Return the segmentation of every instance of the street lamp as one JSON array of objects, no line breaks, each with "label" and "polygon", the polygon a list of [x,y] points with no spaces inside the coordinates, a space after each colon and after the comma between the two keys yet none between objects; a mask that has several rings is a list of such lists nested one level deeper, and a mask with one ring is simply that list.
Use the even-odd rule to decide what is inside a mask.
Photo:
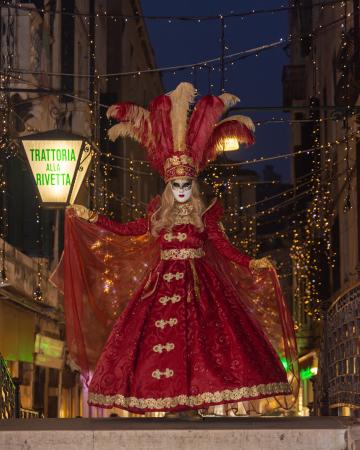
[{"label": "street lamp", "polygon": [[31,170],[37,191],[43,207],[48,208],[62,208],[74,202],[91,161],[93,153],[90,144],[81,136],[73,134],[60,130],[50,130],[52,131],[42,132],[25,136],[20,138],[23,146],[27,161]]}]

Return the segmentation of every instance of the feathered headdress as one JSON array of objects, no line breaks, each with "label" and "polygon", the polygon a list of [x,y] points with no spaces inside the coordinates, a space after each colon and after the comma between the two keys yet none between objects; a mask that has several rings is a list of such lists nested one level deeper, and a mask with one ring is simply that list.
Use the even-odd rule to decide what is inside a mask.
[{"label": "feathered headdress", "polygon": [[175,90],[167,94],[156,97],[151,103],[148,110],[131,103],[120,103],[110,106],[106,117],[116,119],[119,123],[110,128],[108,133],[110,139],[114,141],[119,137],[130,137],[136,140],[146,149],[149,161],[153,168],[159,172],[166,182],[177,178],[186,177],[195,178],[210,162],[216,158],[218,151],[223,149],[224,138],[235,138],[241,144],[250,145],[254,143],[253,133],[255,129],[252,119],[240,115],[236,115],[220,120],[227,110],[239,101],[235,95],[225,93],[219,96],[208,95],[203,97],[196,103],[189,117],[190,105],[194,102],[195,90],[192,84],[184,82],[178,85]]}]

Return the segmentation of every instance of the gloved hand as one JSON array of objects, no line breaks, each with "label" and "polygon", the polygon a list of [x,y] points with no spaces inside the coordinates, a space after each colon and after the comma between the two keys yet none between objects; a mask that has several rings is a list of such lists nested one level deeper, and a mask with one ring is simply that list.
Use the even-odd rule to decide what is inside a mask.
[{"label": "gloved hand", "polygon": [[74,204],[67,207],[72,209],[75,213],[77,217],[81,218],[88,221],[89,222],[96,222],[98,218],[98,214],[94,211],[89,210],[89,209],[82,205]]},{"label": "gloved hand", "polygon": [[267,269],[275,268],[274,267],[270,259],[266,257],[262,257],[264,258],[256,259],[252,259],[249,264],[249,268],[252,270]]}]

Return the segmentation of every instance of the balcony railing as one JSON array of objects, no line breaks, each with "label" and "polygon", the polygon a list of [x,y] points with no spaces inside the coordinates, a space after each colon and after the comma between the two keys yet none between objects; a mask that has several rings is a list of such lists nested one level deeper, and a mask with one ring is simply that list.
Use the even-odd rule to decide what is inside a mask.
[{"label": "balcony railing", "polygon": [[31,410],[23,408],[20,408],[20,418],[24,419],[39,418],[40,416],[38,411]]},{"label": "balcony railing", "polygon": [[330,408],[345,406],[356,408],[360,408],[360,301],[360,282],[343,293],[335,299],[328,310],[327,319],[327,348],[328,386],[329,404]]},{"label": "balcony railing", "polygon": [[1,354],[0,355],[0,419],[6,419],[10,418],[15,417],[16,399],[16,388],[14,383],[8,370],[6,363]]}]

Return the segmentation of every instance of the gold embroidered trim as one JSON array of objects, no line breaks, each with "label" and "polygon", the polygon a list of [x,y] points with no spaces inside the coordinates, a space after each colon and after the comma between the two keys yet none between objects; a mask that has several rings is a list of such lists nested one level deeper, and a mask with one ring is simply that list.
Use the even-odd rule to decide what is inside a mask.
[{"label": "gold embroidered trim", "polygon": [[180,232],[176,234],[175,235],[170,232],[171,233],[167,233],[164,235],[164,239],[169,242],[170,242],[176,239],[180,241],[180,242],[184,241],[187,237],[187,234],[185,233],[180,233]]},{"label": "gold embroidered trim", "polygon": [[164,260],[183,260],[191,258],[199,258],[203,257],[205,253],[204,252],[202,248],[184,248],[180,249],[175,249],[161,250],[161,259]]},{"label": "gold embroidered trim", "polygon": [[176,326],[178,322],[177,318],[171,318],[168,320],[163,320],[163,319],[155,321],[155,326],[158,328],[164,329],[166,325],[169,325],[171,327]]},{"label": "gold embroidered trim", "polygon": [[178,216],[185,216],[189,215],[193,212],[194,208],[193,204],[191,202],[187,202],[185,203],[177,203],[175,206],[175,215]]},{"label": "gold embroidered trim", "polygon": [[172,369],[166,368],[167,369],[163,372],[160,371],[160,369],[156,369],[156,370],[152,372],[152,377],[157,379],[160,380],[163,375],[165,378],[169,378],[173,376],[174,375],[174,371]]},{"label": "gold embroidered trim", "polygon": [[[195,266],[194,261],[192,260],[190,260],[190,265],[193,277],[194,290],[196,299],[199,300],[200,296],[200,292],[199,281]],[[189,298],[188,301],[189,303]]]},{"label": "gold embroidered trim", "polygon": [[163,279],[168,282],[170,282],[174,279],[178,280],[177,281],[184,278],[184,272],[178,272],[174,273],[168,272],[170,273],[166,273],[163,275]]},{"label": "gold embroidered trim", "polygon": [[181,296],[176,294],[172,296],[164,296],[159,298],[159,302],[164,305],[165,305],[169,302],[171,302],[173,304],[178,302],[181,300]]},{"label": "gold embroidered trim", "polygon": [[175,344],[173,343],[166,343],[165,345],[159,344],[153,346],[153,351],[158,353],[162,353],[164,349],[165,350],[168,352],[172,351],[175,347]]},{"label": "gold embroidered trim", "polygon": [[187,164],[194,167],[194,164],[193,159],[190,155],[183,154],[178,156],[177,155],[167,158],[165,162],[164,167],[165,170],[171,167],[180,165]]},{"label": "gold embroidered trim", "polygon": [[274,267],[271,262],[267,257],[262,257],[264,258],[256,259],[252,259],[249,264],[249,268],[253,270],[264,269],[271,269]]},{"label": "gold embroidered trim", "polygon": [[177,225],[187,224],[191,224],[195,225],[195,223],[191,215],[187,215],[189,216],[177,216],[176,215],[174,224]]},{"label": "gold embroidered trim", "polygon": [[271,383],[233,389],[227,389],[222,391],[210,392],[206,392],[193,396],[189,396],[185,394],[173,397],[157,398],[146,398],[126,397],[120,394],[110,395],[97,394],[89,392],[89,404],[108,406],[129,407],[141,409],[158,410],[162,410],[172,408],[179,406],[187,406],[191,407],[206,404],[221,404],[222,402],[241,401],[245,399],[261,397],[269,397],[282,394],[290,394],[291,390],[288,383]]},{"label": "gold embroidered trim", "polygon": [[[152,295],[155,291],[156,290],[159,279],[160,274],[158,271],[157,274],[155,282],[153,287],[150,291],[145,294],[142,295],[141,300],[143,300],[147,298]],[[149,287],[151,279],[151,275],[152,275],[150,272],[149,278],[147,281],[146,285],[144,289],[144,291]]]}]

